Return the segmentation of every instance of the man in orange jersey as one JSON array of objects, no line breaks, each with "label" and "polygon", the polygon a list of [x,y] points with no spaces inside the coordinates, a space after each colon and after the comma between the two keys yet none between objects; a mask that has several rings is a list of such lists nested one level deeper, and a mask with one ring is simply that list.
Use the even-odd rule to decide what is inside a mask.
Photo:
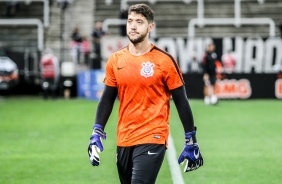
[{"label": "man in orange jersey", "polygon": [[172,96],[184,128],[185,142],[185,146],[178,160],[179,164],[187,160],[184,172],[192,171],[203,165],[203,159],[196,141],[195,130],[192,112],[186,94],[182,74],[176,61],[171,55],[149,42],[149,33],[154,29],[154,14],[150,7],[144,4],[131,5],[128,11],[127,28],[127,35],[130,41],[128,46],[114,53],[109,57],[106,67],[105,88],[97,109],[93,133],[90,139],[88,150],[90,161],[93,166],[98,166],[100,162],[98,154],[104,150],[101,139],[106,139],[105,126],[110,115],[117,95],[118,95],[120,102],[117,133],[117,166],[120,182],[124,184],[131,183],[155,183],[158,173],[163,161],[168,142],[169,126],[170,96]]}]

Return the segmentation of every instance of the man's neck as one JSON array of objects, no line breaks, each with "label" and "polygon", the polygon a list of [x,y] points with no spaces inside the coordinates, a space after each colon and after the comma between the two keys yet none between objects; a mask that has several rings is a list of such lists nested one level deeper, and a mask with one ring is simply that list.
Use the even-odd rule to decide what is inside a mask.
[{"label": "man's neck", "polygon": [[139,56],[144,54],[150,51],[151,49],[151,44],[148,40],[137,44],[130,43],[129,46],[129,51],[132,55]]}]

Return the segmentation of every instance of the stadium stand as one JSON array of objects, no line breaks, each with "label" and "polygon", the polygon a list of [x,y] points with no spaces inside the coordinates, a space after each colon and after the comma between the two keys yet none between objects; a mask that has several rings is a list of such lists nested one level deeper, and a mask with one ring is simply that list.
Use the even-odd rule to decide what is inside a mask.
[{"label": "stadium stand", "polygon": [[[79,26],[82,34],[89,37],[92,30],[94,2],[85,0],[81,1],[72,1],[71,5],[63,11],[59,5],[57,0],[20,0],[16,1],[0,0],[0,49],[6,50],[5,52],[18,66],[21,79],[20,86],[20,90],[27,89],[25,86],[28,84],[39,84],[40,77],[39,74],[39,62],[43,51],[47,48],[51,48],[60,61],[70,60],[69,48],[71,31],[74,26]],[[8,4],[12,2],[12,7],[9,12]]]},{"label": "stadium stand", "polygon": [[[155,19],[157,24],[157,36],[162,37],[170,36],[177,37],[186,37],[187,35],[188,22],[192,19],[198,17],[198,2],[194,0],[192,1],[179,1],[157,0],[155,1],[147,1],[154,10],[156,15]],[[240,13],[241,18],[268,18],[273,20],[276,26],[275,32],[276,36],[280,34],[278,26],[282,23],[282,19],[280,11],[282,6],[282,2],[278,0],[270,0],[266,1],[258,0],[241,0]],[[242,36],[251,36],[258,35],[262,37],[269,37],[269,29],[268,25],[261,25],[242,25],[239,27],[232,25],[225,25],[215,26],[211,25],[202,27],[196,27],[195,36],[204,37]],[[204,11],[203,18],[234,18],[234,0],[227,0],[223,1],[219,0],[204,0]],[[121,4],[120,1],[114,0],[110,1],[100,0],[96,0],[96,6],[95,17],[100,20],[104,20],[108,18],[117,18],[119,14]],[[109,28],[110,34],[117,35],[119,34],[118,26],[113,26]],[[128,5],[145,1],[127,0]]]},{"label": "stadium stand", "polygon": [[[85,0],[83,1],[73,1],[72,5],[67,9],[63,12],[58,5],[55,0],[39,0],[23,1],[19,1],[16,7],[16,11],[11,16],[7,16],[7,6],[8,0],[0,0],[0,25],[2,20],[8,20],[11,22],[15,20],[29,21],[31,19],[40,21],[44,24],[43,47],[38,49],[43,49],[48,47],[54,49],[57,53],[61,48],[60,44],[61,40],[61,31],[65,32],[64,35],[64,40],[67,42],[69,41],[70,33],[73,27],[79,25],[81,29],[82,34],[88,36],[91,34],[91,30],[93,26],[93,15],[94,3],[91,1],[89,2]],[[38,46],[37,27],[36,25],[27,25],[23,24],[1,25],[0,34],[0,45],[6,47],[15,51],[24,52],[28,48],[33,49]],[[47,7],[48,13],[46,18],[45,14],[45,1],[49,2]],[[68,48],[68,43],[64,45],[64,47]],[[64,24],[62,28],[63,22]]]},{"label": "stadium stand", "polygon": [[26,81],[30,82],[30,79],[38,74],[38,61],[40,57],[40,53],[44,48],[44,34],[45,30],[49,25],[49,0],[38,0],[28,1],[20,0],[16,1],[0,0],[0,49],[4,49],[7,55],[18,65],[20,77],[24,78]]},{"label": "stadium stand", "polygon": [[[0,3],[0,24],[1,28],[0,35],[0,45],[15,51],[21,52],[25,52],[26,49],[32,49],[36,48],[43,49],[43,43],[39,47],[38,38],[38,29],[43,29],[44,15],[44,5],[43,1],[38,1],[27,3],[23,1],[18,1],[18,4],[14,5],[15,11],[10,15],[6,12],[8,11],[7,4],[10,1],[5,1],[1,0]],[[46,24],[46,27],[48,24],[48,18]],[[7,24],[3,23],[4,21],[8,22]],[[21,22],[19,23],[16,22]]]},{"label": "stadium stand", "polygon": [[[17,56],[14,58],[23,74],[27,70],[33,70],[34,74],[38,68],[38,62],[44,48],[51,48],[60,61],[71,61],[70,50],[71,32],[74,27],[79,27],[81,35],[86,36],[91,40],[91,34],[96,21],[104,21],[119,18],[121,9],[125,1],[129,5],[144,2],[149,4],[155,12],[156,30],[155,37],[182,37],[186,38],[192,32],[188,30],[188,25],[191,21],[198,18],[221,19],[235,19],[238,15],[242,18],[256,18],[257,20],[266,18],[269,22],[273,21],[274,28],[273,32],[277,37],[281,35],[279,27],[282,25],[282,18],[281,14],[282,0],[200,0],[148,0],[144,1],[138,0],[96,0],[92,1],[84,0],[70,0],[71,4],[63,11],[58,4],[58,0],[19,0],[17,5],[14,8],[11,15],[7,15],[7,4],[10,0],[0,0],[0,48],[5,48],[11,56]],[[234,24],[212,25],[199,26],[195,24],[194,33],[195,37],[233,37],[238,36],[247,37],[258,36],[266,38],[270,36],[270,23],[261,25],[237,24],[234,20]],[[114,36],[120,35],[120,29],[119,25],[115,25],[109,21],[107,29],[108,34]],[[236,15],[235,2],[240,2],[239,14]],[[16,24],[17,20],[32,22],[28,24],[21,23]],[[202,13],[198,2],[203,2],[202,7]],[[29,68],[24,63],[28,63]],[[46,7],[46,1],[48,6]]]},{"label": "stadium stand", "polygon": [[[12,17],[6,17],[6,7],[8,0],[0,0],[0,21],[3,19],[38,19],[45,25],[43,47],[53,48],[57,53],[68,49],[69,36],[73,27],[79,25],[82,34],[89,37],[94,26],[95,21],[118,18],[121,8],[121,2],[127,2],[129,5],[135,3],[145,1],[120,1],[116,0],[74,1],[66,12],[64,17],[60,16],[62,12],[55,1],[49,0],[49,15],[46,21],[44,9],[44,0],[41,1],[37,0],[25,2],[26,1],[20,1],[15,13]],[[185,0],[181,1],[156,0],[154,1],[147,1],[152,7],[156,11],[157,37],[186,37],[188,30],[188,24],[190,20],[198,17],[198,2],[194,0],[189,1]],[[7,47],[13,50],[24,52],[27,48],[34,49],[38,44],[38,29],[36,25],[1,25],[0,38],[0,45]],[[259,0],[241,0],[240,13],[241,18],[269,18],[273,20],[276,26],[275,31],[275,35],[280,35],[279,26],[282,22],[282,19],[280,11],[282,4],[279,0],[271,0],[265,1]],[[269,37],[269,27],[266,25],[242,25],[239,27],[232,25],[221,25],[219,26],[207,25],[203,27],[195,26],[195,36],[205,37],[242,36],[251,36],[258,35],[264,37]],[[202,16],[205,18],[234,18],[234,0],[227,0],[223,1],[217,0],[204,0],[204,11]],[[109,27],[108,31],[110,35],[119,35],[119,25],[114,25]],[[61,34],[62,28],[65,32],[63,39],[64,43],[61,44],[62,39]],[[61,18],[63,18],[65,23],[63,28],[61,24]]]},{"label": "stadium stand", "polygon": [[[79,27],[82,35],[90,38],[91,32],[94,25],[94,19],[93,15],[94,11],[94,1],[80,0],[82,1],[73,1],[69,7],[63,11],[59,8],[57,3],[53,3],[50,8],[51,14],[50,20],[51,24],[46,32],[46,41],[45,48],[52,48],[61,60],[60,56],[60,52],[65,52],[63,60],[70,60],[70,53],[69,55],[72,28]],[[60,35],[64,35],[61,37]]]}]

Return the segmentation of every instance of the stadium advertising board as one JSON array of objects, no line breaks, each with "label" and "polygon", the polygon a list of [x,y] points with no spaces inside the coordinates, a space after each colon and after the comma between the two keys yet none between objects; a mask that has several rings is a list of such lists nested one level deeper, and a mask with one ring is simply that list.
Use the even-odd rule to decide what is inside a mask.
[{"label": "stadium advertising board", "polygon": [[281,79],[277,79],[275,83],[275,96],[278,98],[282,99],[282,77]]},{"label": "stadium advertising board", "polygon": [[104,85],[103,81],[105,77],[105,71],[103,70],[93,70],[89,71],[83,71],[78,73],[77,78],[78,83],[77,87],[78,93],[78,97],[86,98],[92,100],[99,100],[101,97],[104,89]]},{"label": "stadium advertising board", "polygon": [[[202,70],[200,65],[207,44],[213,41],[216,46],[217,59],[224,64],[224,59],[226,55],[234,57],[235,62],[234,69],[230,70],[223,65],[221,70],[218,72],[219,76],[216,88],[217,93],[220,98],[229,99],[267,98],[282,98],[281,82],[282,78],[280,74],[282,71],[282,42],[281,38],[268,38],[254,37],[246,38],[238,37],[232,38],[228,37],[224,38],[198,38],[188,39],[184,38],[163,37],[151,40],[155,45],[167,51],[175,57],[178,61],[185,78],[188,96],[195,98],[202,98],[202,89],[203,85],[202,80]],[[108,36],[103,38],[102,43],[102,55],[105,62],[111,53],[128,45],[128,39],[125,37],[112,37]],[[194,81],[190,78],[193,76]]]}]

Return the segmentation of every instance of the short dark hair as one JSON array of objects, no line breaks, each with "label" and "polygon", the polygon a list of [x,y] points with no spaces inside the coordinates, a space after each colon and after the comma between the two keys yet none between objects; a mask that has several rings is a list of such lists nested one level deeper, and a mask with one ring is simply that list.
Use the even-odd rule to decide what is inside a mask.
[{"label": "short dark hair", "polygon": [[137,14],[141,14],[146,18],[149,23],[152,23],[154,20],[154,13],[152,9],[147,5],[142,3],[143,4],[138,4],[132,5],[129,7],[128,14],[132,13],[130,12],[135,12]]}]

